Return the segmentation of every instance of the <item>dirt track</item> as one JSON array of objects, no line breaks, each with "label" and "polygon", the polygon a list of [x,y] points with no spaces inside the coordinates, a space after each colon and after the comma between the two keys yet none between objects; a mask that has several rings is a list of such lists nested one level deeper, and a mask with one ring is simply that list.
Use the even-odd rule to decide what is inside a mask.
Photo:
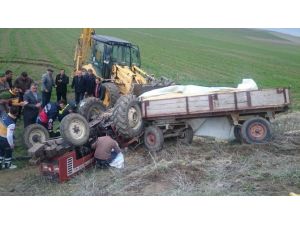
[{"label": "dirt track", "polygon": [[129,150],[125,155],[126,165],[124,170],[103,170],[89,169],[68,182],[61,184],[54,183],[40,177],[35,167],[27,167],[13,171],[1,171],[0,182],[0,195],[286,195],[290,192],[300,192],[300,112],[282,116],[273,123],[274,131],[274,139],[271,144],[257,145],[248,145],[236,143],[227,143],[204,139],[196,138],[191,146],[181,146],[171,141],[166,143],[164,150],[154,155],[148,153],[141,148],[133,151]]}]

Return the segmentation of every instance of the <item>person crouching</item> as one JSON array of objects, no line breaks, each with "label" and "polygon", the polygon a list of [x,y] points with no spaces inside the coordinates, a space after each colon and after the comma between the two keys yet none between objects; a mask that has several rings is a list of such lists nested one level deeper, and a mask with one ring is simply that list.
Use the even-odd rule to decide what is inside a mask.
[{"label": "person crouching", "polygon": [[50,137],[54,137],[58,135],[53,131],[53,124],[56,119],[58,115],[58,107],[57,103],[52,103],[50,102],[45,105],[45,106],[40,112],[37,118],[37,123],[43,126],[49,131]]},{"label": "person crouching", "polygon": [[96,150],[95,151],[94,155],[96,162],[96,166],[99,168],[108,168],[110,163],[117,157],[118,153],[122,151],[119,146],[118,143],[109,136],[104,136],[102,137],[98,137],[96,141],[91,145],[91,148]]}]

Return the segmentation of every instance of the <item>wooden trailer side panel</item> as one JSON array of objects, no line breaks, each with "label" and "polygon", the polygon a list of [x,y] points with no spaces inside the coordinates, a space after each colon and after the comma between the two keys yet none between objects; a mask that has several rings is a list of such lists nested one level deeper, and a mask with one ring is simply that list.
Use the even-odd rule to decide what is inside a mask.
[{"label": "wooden trailer side panel", "polygon": [[290,102],[288,89],[263,89],[265,90],[219,93],[206,95],[177,97],[175,98],[158,99],[147,101],[142,101],[142,112],[144,118],[152,117],[184,115],[189,115],[205,113],[224,112],[255,109],[273,107],[283,107],[289,104]]}]

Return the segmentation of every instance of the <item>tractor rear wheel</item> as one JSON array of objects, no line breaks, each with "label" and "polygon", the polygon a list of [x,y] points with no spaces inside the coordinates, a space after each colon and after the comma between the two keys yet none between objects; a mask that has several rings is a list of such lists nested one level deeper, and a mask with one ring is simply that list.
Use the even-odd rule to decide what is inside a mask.
[{"label": "tractor rear wheel", "polygon": [[266,143],[271,140],[272,134],[270,122],[265,119],[260,117],[256,117],[246,120],[243,124],[241,130],[241,136],[244,142],[250,144],[259,144]]},{"label": "tractor rear wheel", "polygon": [[37,143],[41,143],[47,141],[50,137],[48,130],[46,128],[39,124],[32,124],[28,126],[27,126],[24,131],[24,142],[26,146],[28,149],[30,148]]},{"label": "tractor rear wheel", "polygon": [[88,122],[96,118],[104,112],[106,111],[106,109],[105,107],[100,100],[100,99],[93,97],[89,97],[82,100],[79,105],[78,112],[87,119]]},{"label": "tractor rear wheel", "polygon": [[84,117],[79,114],[75,113],[71,113],[64,117],[60,125],[60,131],[61,135],[65,142],[75,146],[81,146],[87,143],[89,136],[90,131],[89,126],[87,121]]},{"label": "tractor rear wheel", "polygon": [[144,143],[146,147],[149,151],[156,152],[160,151],[163,147],[164,142],[164,138],[162,130],[159,127],[155,126],[150,126],[145,129],[144,138]]},{"label": "tractor rear wheel", "polygon": [[139,102],[135,96],[133,95],[124,95],[119,98],[114,108],[112,116],[114,125],[115,125],[116,131],[122,135],[126,138],[132,138],[138,136],[142,133],[143,129],[143,124],[142,113],[140,107]]},{"label": "tractor rear wheel", "polygon": [[101,84],[105,87],[105,96],[103,100],[103,105],[107,108],[112,108],[115,104],[119,98],[120,96],[120,92],[117,86],[113,83],[107,82],[109,83],[105,83]]}]

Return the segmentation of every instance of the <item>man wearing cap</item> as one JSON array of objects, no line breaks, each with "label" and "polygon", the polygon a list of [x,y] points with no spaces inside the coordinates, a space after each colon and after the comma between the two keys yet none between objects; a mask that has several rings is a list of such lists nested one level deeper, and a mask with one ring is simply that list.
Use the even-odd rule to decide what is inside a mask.
[{"label": "man wearing cap", "polygon": [[42,89],[42,107],[44,107],[48,102],[49,104],[51,96],[52,90],[52,89],[55,85],[55,83],[52,76],[53,72],[53,70],[48,68],[46,73],[42,75],[42,83],[41,81]]}]

